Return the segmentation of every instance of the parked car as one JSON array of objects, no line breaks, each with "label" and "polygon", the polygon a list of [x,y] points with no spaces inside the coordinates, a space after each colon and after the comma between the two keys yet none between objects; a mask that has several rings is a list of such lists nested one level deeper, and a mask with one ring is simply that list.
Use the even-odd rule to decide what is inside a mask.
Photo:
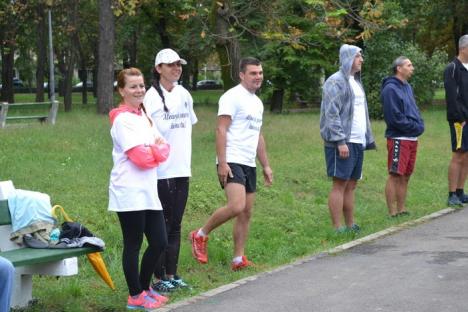
[{"label": "parked car", "polygon": [[[45,91],[48,92],[49,84],[48,82],[44,82],[43,85]],[[58,92],[58,81],[56,81],[54,85],[55,92]]]},{"label": "parked car", "polygon": [[[83,82],[79,82],[72,87],[72,91],[82,91],[83,87]],[[91,91],[93,88],[93,82],[91,81],[87,81],[86,84],[87,91]]]},{"label": "parked car", "polygon": [[202,80],[197,82],[197,89],[203,90],[204,89],[220,89],[224,86],[222,84],[217,81],[213,80]]},{"label": "parked car", "polygon": [[14,77],[13,80],[13,86],[16,88],[23,88],[24,86],[24,84],[22,80],[16,77]]},{"label": "parked car", "polygon": [[[20,88],[24,88],[24,84],[22,80],[16,77],[13,77],[13,88],[15,89]],[[0,89],[2,88],[2,84],[0,84]]]}]

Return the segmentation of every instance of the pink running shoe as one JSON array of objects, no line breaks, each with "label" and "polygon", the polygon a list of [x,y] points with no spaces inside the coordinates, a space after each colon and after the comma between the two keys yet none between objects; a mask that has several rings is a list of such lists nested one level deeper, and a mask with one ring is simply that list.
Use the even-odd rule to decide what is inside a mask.
[{"label": "pink running shoe", "polygon": [[128,297],[127,306],[128,309],[134,310],[138,309],[142,309],[146,311],[152,311],[155,309],[159,308],[162,304],[162,303],[154,299],[148,295],[146,291],[143,291],[142,293],[135,298],[131,296]]},{"label": "pink running shoe", "polygon": [[207,236],[203,237],[197,235],[198,230],[195,230],[189,233],[189,240],[191,241],[192,249],[192,254],[195,259],[200,263],[205,265],[208,261],[207,246],[208,237]]},{"label": "pink running shoe", "polygon": [[151,287],[146,291],[149,297],[150,297],[163,304],[166,304],[169,300],[169,298],[160,294]]}]

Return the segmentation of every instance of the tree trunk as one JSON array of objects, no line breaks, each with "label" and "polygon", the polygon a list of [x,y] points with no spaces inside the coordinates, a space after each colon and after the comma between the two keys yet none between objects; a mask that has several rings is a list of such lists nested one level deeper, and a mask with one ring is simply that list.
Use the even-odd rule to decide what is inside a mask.
[{"label": "tree trunk", "polygon": [[[78,50],[80,49],[79,40],[77,41],[78,36],[77,31],[78,1],[74,1],[70,3],[70,9],[68,13],[69,26],[72,30],[68,39],[68,43],[66,47],[65,56],[65,64],[63,92],[64,92],[64,108],[65,112],[70,112],[72,109],[72,82],[76,61],[77,52],[76,50],[76,46],[78,43]],[[86,88],[86,83],[83,87]]]},{"label": "tree trunk", "polygon": [[230,25],[229,20],[232,14],[231,7],[231,0],[218,1],[213,1],[212,14],[212,23],[214,31],[216,35],[216,50],[220,60],[221,70],[221,74],[224,85],[224,89],[227,90],[236,85],[239,80],[239,75],[240,47],[238,39],[230,30],[232,26]]},{"label": "tree trunk", "polygon": [[1,101],[5,101],[10,103],[14,103],[13,77],[14,75],[14,46],[10,40],[6,40],[6,44],[1,46],[2,64],[2,82],[1,97]]},{"label": "tree trunk", "polygon": [[17,46],[17,30],[18,26],[21,22],[20,16],[15,16],[15,13],[21,14],[21,10],[18,8],[14,8],[15,1],[2,1],[1,7],[2,15],[0,22],[0,42],[1,64],[2,69],[1,72],[1,78],[2,88],[0,98],[1,101],[6,101],[10,103],[14,103],[14,88],[13,84],[14,70],[14,57]]},{"label": "tree trunk", "polygon": [[73,41],[73,45],[75,46],[79,56],[80,66],[80,68],[78,72],[79,77],[82,83],[83,87],[81,91],[82,95],[82,104],[86,105],[88,103],[87,94],[88,89],[87,86],[88,77],[87,72],[87,58],[85,55],[78,32],[74,31]]},{"label": "tree trunk", "polygon": [[190,71],[188,70],[183,70],[182,73],[181,78],[182,82],[181,82],[184,87],[186,88],[190,88]]},{"label": "tree trunk", "polygon": [[47,61],[47,46],[48,40],[47,35],[48,33],[46,19],[46,13],[43,5],[39,4],[37,8],[37,12],[38,20],[36,36],[37,36],[36,44],[37,50],[36,78],[36,96],[35,98],[36,102],[44,102],[45,98],[44,93],[44,86],[46,69]]},{"label": "tree trunk", "polygon": [[468,8],[468,1],[455,1],[457,0],[451,2],[452,8],[453,21],[452,32],[454,37],[456,56],[459,52],[458,43],[460,37],[468,33],[468,21],[466,17],[466,11]]},{"label": "tree trunk", "polygon": [[70,47],[66,47],[56,53],[57,58],[58,62],[58,68],[61,75],[61,78],[59,82],[59,94],[64,97],[64,109],[66,113],[72,110],[72,83],[73,73],[75,62],[75,54],[73,49],[70,45]]},{"label": "tree trunk", "polygon": [[79,77],[83,85],[82,92],[82,104],[86,105],[87,103],[88,105],[88,100],[87,96],[88,92],[87,83],[88,79],[88,75],[86,67],[86,63],[85,65],[82,59],[81,64],[81,68],[79,71]]},{"label": "tree trunk", "polygon": [[193,60],[192,73],[192,78],[193,76],[192,83],[192,90],[197,90],[197,86],[199,70],[198,69],[199,63],[198,58],[194,58]]},{"label": "tree trunk", "polygon": [[167,12],[166,5],[163,1],[157,1],[158,6],[156,8],[151,5],[142,5],[141,9],[143,13],[147,15],[150,20],[154,22],[152,25],[154,29],[154,32],[158,34],[160,39],[162,48],[171,48],[171,41],[167,29],[167,25],[166,20],[164,16],[161,12]]},{"label": "tree trunk", "polygon": [[107,114],[113,106],[113,86],[114,70],[113,66],[114,54],[114,46],[115,42],[114,33],[114,16],[112,10],[112,0],[99,0],[99,24],[98,63],[98,80],[99,82],[97,88],[97,111],[101,114]]},{"label": "tree trunk", "polygon": [[284,89],[274,89],[273,92],[271,102],[270,110],[271,112],[280,113],[282,112],[282,108],[284,95]]},{"label": "tree trunk", "polygon": [[[163,48],[171,48],[170,43],[171,43],[167,29],[167,24],[164,15],[160,14],[159,13],[159,17],[156,22],[156,30],[159,34],[159,35],[161,42]],[[159,11],[162,12],[167,12],[166,7],[165,9],[166,3],[163,1],[158,1],[159,7]]]},{"label": "tree trunk", "polygon": [[66,66],[65,53],[67,53],[63,50],[60,50],[54,47],[56,57],[57,61],[57,68],[60,73],[60,77],[58,79],[58,95],[61,97],[65,96],[64,95],[64,78],[66,75]]},{"label": "tree trunk", "polygon": [[170,48],[170,40],[169,36],[167,32],[166,20],[163,16],[161,19],[160,17],[156,25],[157,31],[158,31],[161,42],[163,48]]},{"label": "tree trunk", "polygon": [[130,63],[131,67],[136,67],[137,63],[137,58],[138,52],[137,54],[138,40],[138,36],[136,31],[133,31],[132,36],[132,40],[131,49],[129,50],[130,58]]},{"label": "tree trunk", "polygon": [[[93,69],[92,70],[93,90],[93,96],[96,100],[97,98],[97,89],[99,84],[98,77],[98,66],[99,60],[98,45],[95,45],[97,46],[93,49],[94,59],[95,60]],[[97,106],[97,101],[96,104]]]},{"label": "tree trunk", "polygon": [[54,47],[56,59],[57,59],[57,68],[60,74],[60,76],[56,78],[56,82],[58,94],[61,97],[65,96],[64,95],[64,79],[66,70],[65,59],[65,51],[61,50],[58,49],[56,44]]},{"label": "tree trunk", "polygon": [[131,40],[129,41],[128,48],[127,52],[128,50],[129,67],[136,67],[137,61],[137,53],[138,39],[137,32],[133,30]]},{"label": "tree trunk", "polygon": [[[73,50],[74,49],[70,49],[68,57],[66,63],[66,69],[64,73],[64,84],[63,88],[64,94],[64,108],[65,112],[70,112],[72,109],[72,84],[73,74],[75,62],[75,54]],[[85,89],[86,85],[84,85]]]}]

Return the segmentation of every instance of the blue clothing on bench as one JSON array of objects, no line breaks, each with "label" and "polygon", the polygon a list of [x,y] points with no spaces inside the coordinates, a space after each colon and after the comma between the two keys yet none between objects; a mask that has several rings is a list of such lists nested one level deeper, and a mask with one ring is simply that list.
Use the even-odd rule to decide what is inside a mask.
[{"label": "blue clothing on bench", "polygon": [[15,192],[8,197],[8,202],[12,224],[12,231],[15,232],[38,221],[45,221],[54,224],[55,220],[51,215],[51,204],[49,195],[43,193],[31,191],[16,189]]},{"label": "blue clothing on bench", "polygon": [[11,296],[13,287],[14,275],[15,270],[11,262],[4,258],[0,256],[0,312],[6,312],[10,311]]}]

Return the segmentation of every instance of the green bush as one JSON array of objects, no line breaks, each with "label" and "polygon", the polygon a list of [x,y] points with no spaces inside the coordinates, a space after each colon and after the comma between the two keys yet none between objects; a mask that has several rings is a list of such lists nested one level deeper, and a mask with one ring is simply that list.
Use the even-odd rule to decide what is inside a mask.
[{"label": "green bush", "polygon": [[393,74],[391,68],[393,60],[399,56],[403,55],[409,58],[413,64],[415,68],[414,74],[410,81],[415,93],[416,100],[419,106],[430,104],[434,96],[435,92],[443,77],[442,73],[447,57],[445,53],[437,50],[432,56],[429,56],[416,45],[410,42],[405,42],[401,41],[397,34],[388,32],[384,33],[378,33],[365,43],[365,49],[364,54],[365,63],[363,69],[363,80],[368,100],[369,109],[369,113],[372,118],[383,119],[383,114],[380,99],[380,92],[382,80],[386,77]]}]

